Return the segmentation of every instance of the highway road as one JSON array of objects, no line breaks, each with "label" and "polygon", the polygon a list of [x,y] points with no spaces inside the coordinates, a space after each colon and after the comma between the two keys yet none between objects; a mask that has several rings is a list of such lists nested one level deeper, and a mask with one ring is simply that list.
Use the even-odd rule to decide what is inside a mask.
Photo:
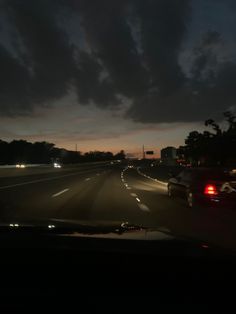
[{"label": "highway road", "polygon": [[5,177],[0,177],[0,222],[23,222],[50,219],[63,219],[89,221],[93,222],[102,221],[126,221],[144,226],[154,227],[182,236],[209,242],[227,248],[236,248],[236,212],[219,209],[189,209],[183,200],[173,200],[168,198],[166,184],[146,177],[135,168],[127,168],[121,165],[99,164],[91,166],[87,165],[80,167],[71,167],[59,169],[54,169],[48,172],[36,170],[27,175],[23,174]]}]

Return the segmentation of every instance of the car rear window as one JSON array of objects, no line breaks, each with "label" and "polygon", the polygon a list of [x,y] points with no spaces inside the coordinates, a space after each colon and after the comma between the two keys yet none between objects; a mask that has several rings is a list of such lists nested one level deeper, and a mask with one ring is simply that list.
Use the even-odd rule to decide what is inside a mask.
[{"label": "car rear window", "polygon": [[226,171],[208,170],[207,171],[203,171],[195,172],[194,177],[199,180],[208,180],[227,181],[236,180],[236,176],[234,173],[227,171]]}]

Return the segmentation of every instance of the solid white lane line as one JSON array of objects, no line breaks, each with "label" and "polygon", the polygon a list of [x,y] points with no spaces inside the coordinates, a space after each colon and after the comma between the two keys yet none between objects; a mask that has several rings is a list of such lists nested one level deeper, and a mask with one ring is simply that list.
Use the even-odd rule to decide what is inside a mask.
[{"label": "solid white lane line", "polygon": [[65,189],[53,195],[52,196],[52,197],[56,197],[68,191],[70,189],[66,188],[68,189]]},{"label": "solid white lane line", "polygon": [[129,194],[133,197],[137,197],[137,194],[133,193]]},{"label": "solid white lane line", "polygon": [[74,176],[80,174],[82,174],[87,173],[92,171],[90,170],[86,170],[88,171],[78,172],[67,174],[60,176],[49,178],[35,180],[31,181],[28,181],[11,185],[4,186],[0,186],[0,190],[22,186],[32,184],[39,183],[43,182],[50,181],[66,177]]},{"label": "solid white lane line", "polygon": [[138,204],[139,208],[143,211],[150,212],[150,210],[145,204],[139,203]]},{"label": "solid white lane line", "polygon": [[164,227],[158,227],[158,230],[165,232],[171,232],[170,229],[168,229]]},{"label": "solid white lane line", "polygon": [[146,175],[146,174],[143,173],[139,170],[137,170],[138,173],[143,176],[149,179],[151,179],[151,180],[163,185],[167,186],[169,184],[166,182],[158,180]]},{"label": "solid white lane line", "polygon": [[151,179],[160,184],[167,186],[169,184],[166,182],[155,179],[151,178]]}]

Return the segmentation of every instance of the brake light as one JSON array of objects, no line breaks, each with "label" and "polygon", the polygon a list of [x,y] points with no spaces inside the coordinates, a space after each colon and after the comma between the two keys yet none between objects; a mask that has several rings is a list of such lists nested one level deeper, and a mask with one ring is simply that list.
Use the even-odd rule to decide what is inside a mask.
[{"label": "brake light", "polygon": [[218,194],[216,186],[211,184],[207,184],[209,185],[206,185],[204,192],[204,194],[209,195],[216,195]]}]

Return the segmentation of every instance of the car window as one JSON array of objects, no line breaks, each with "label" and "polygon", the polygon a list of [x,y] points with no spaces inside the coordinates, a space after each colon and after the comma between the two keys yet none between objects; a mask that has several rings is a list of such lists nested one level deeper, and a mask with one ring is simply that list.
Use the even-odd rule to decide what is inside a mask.
[{"label": "car window", "polygon": [[190,171],[185,171],[184,173],[183,180],[187,181],[191,181],[193,177],[193,173]]},{"label": "car window", "polygon": [[181,180],[183,179],[185,175],[185,171],[183,171],[181,172],[177,175],[177,177],[180,181]]},{"label": "car window", "polygon": [[197,171],[195,175],[198,180],[208,180],[225,181],[229,181],[234,180],[235,176],[229,172],[227,171],[207,170],[209,171],[201,171],[198,173]]},{"label": "car window", "polygon": [[177,178],[180,180],[189,181],[192,179],[192,172],[189,170],[186,170],[182,171],[182,172],[178,174]]}]

